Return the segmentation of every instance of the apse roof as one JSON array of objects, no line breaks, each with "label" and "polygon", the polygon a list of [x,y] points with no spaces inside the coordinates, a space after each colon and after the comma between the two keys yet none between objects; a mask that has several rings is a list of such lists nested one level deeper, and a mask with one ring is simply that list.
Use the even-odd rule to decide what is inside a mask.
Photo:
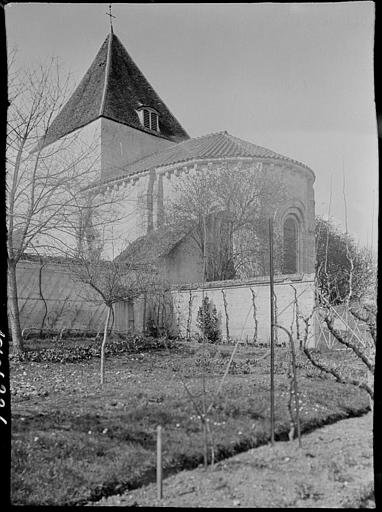
[{"label": "apse roof", "polygon": [[116,180],[129,175],[135,174],[155,168],[195,160],[203,160],[229,158],[257,158],[272,159],[288,163],[293,163],[305,168],[313,173],[309,167],[295,160],[277,153],[271,150],[240,139],[231,135],[227,131],[223,131],[191,139],[166,148],[149,156],[143,158],[127,166],[123,174],[111,179]]},{"label": "apse roof", "polygon": [[[105,40],[91,65],[74,92],[52,123],[43,142],[44,147],[77,129],[82,127],[100,117],[105,117],[119,123],[127,125],[176,142],[188,139],[188,135],[157,94],[132,59],[116,35],[112,31]],[[159,124],[160,132],[153,132],[144,128],[140,121],[136,110],[143,106],[154,108],[159,114]]]}]

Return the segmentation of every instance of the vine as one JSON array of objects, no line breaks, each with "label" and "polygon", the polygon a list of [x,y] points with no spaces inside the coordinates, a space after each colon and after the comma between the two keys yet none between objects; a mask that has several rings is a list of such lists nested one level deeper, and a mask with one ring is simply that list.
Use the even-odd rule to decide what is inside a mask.
[{"label": "vine", "polygon": [[186,336],[188,340],[190,339],[191,335],[191,329],[192,309],[192,305],[193,299],[192,295],[192,291],[190,288],[189,293],[188,311],[187,328],[187,332]]},{"label": "vine", "polygon": [[227,338],[226,342],[229,343],[230,343],[229,321],[228,310],[228,305],[227,303],[225,291],[223,289],[221,290],[223,297],[223,301],[225,314],[226,322],[226,338]]},{"label": "vine", "polygon": [[255,292],[252,287],[250,289],[252,295],[253,313],[253,315],[255,327],[253,339],[253,343],[255,344],[257,343],[258,331],[257,309],[257,308],[255,300],[256,298]]}]

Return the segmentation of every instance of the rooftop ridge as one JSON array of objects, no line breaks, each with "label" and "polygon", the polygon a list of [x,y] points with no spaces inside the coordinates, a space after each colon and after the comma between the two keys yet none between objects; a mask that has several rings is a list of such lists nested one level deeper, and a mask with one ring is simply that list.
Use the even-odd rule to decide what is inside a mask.
[{"label": "rooftop ridge", "polygon": [[[118,43],[130,60],[132,64],[136,67],[139,72],[141,76],[147,84],[147,85],[151,92],[160,102],[165,107],[167,111],[174,120],[179,124],[171,112],[157,92],[153,88],[148,80],[142,72],[138,67],[118,37],[113,33],[113,39]],[[180,127],[182,131],[183,131],[187,138],[187,140],[190,138],[183,128],[181,127]],[[138,102],[140,105],[144,105],[144,103]],[[148,104],[147,104],[146,106],[153,106]]]},{"label": "rooftop ridge", "polygon": [[105,105],[105,101],[106,97],[110,71],[111,51],[111,45],[113,33],[112,25],[111,27],[111,32],[107,37],[108,41],[108,45],[106,61],[106,66],[104,80],[104,85],[103,89],[102,96],[99,113],[99,116],[102,116],[104,113]]}]

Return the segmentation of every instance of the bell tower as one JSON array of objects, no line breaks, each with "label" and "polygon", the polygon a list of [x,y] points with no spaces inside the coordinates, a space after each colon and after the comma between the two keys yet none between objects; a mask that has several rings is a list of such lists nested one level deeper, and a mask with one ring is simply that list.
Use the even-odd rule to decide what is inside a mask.
[{"label": "bell tower", "polygon": [[[130,56],[114,32],[111,24],[110,31],[85,75],[67,102],[52,123],[43,142],[43,146],[47,146],[78,130],[96,133],[99,139],[100,167],[100,179],[104,180],[109,178],[126,174],[125,168],[130,164],[154,153],[188,139],[188,135],[157,94]],[[90,124],[96,130],[89,130]]]}]

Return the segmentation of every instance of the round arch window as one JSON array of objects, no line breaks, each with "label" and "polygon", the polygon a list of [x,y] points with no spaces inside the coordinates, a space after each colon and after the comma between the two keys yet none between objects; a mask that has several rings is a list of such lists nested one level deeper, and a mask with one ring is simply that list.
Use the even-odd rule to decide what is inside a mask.
[{"label": "round arch window", "polygon": [[298,247],[299,227],[297,219],[293,216],[288,216],[285,221],[283,227],[283,257],[282,274],[293,274],[298,272]]}]

